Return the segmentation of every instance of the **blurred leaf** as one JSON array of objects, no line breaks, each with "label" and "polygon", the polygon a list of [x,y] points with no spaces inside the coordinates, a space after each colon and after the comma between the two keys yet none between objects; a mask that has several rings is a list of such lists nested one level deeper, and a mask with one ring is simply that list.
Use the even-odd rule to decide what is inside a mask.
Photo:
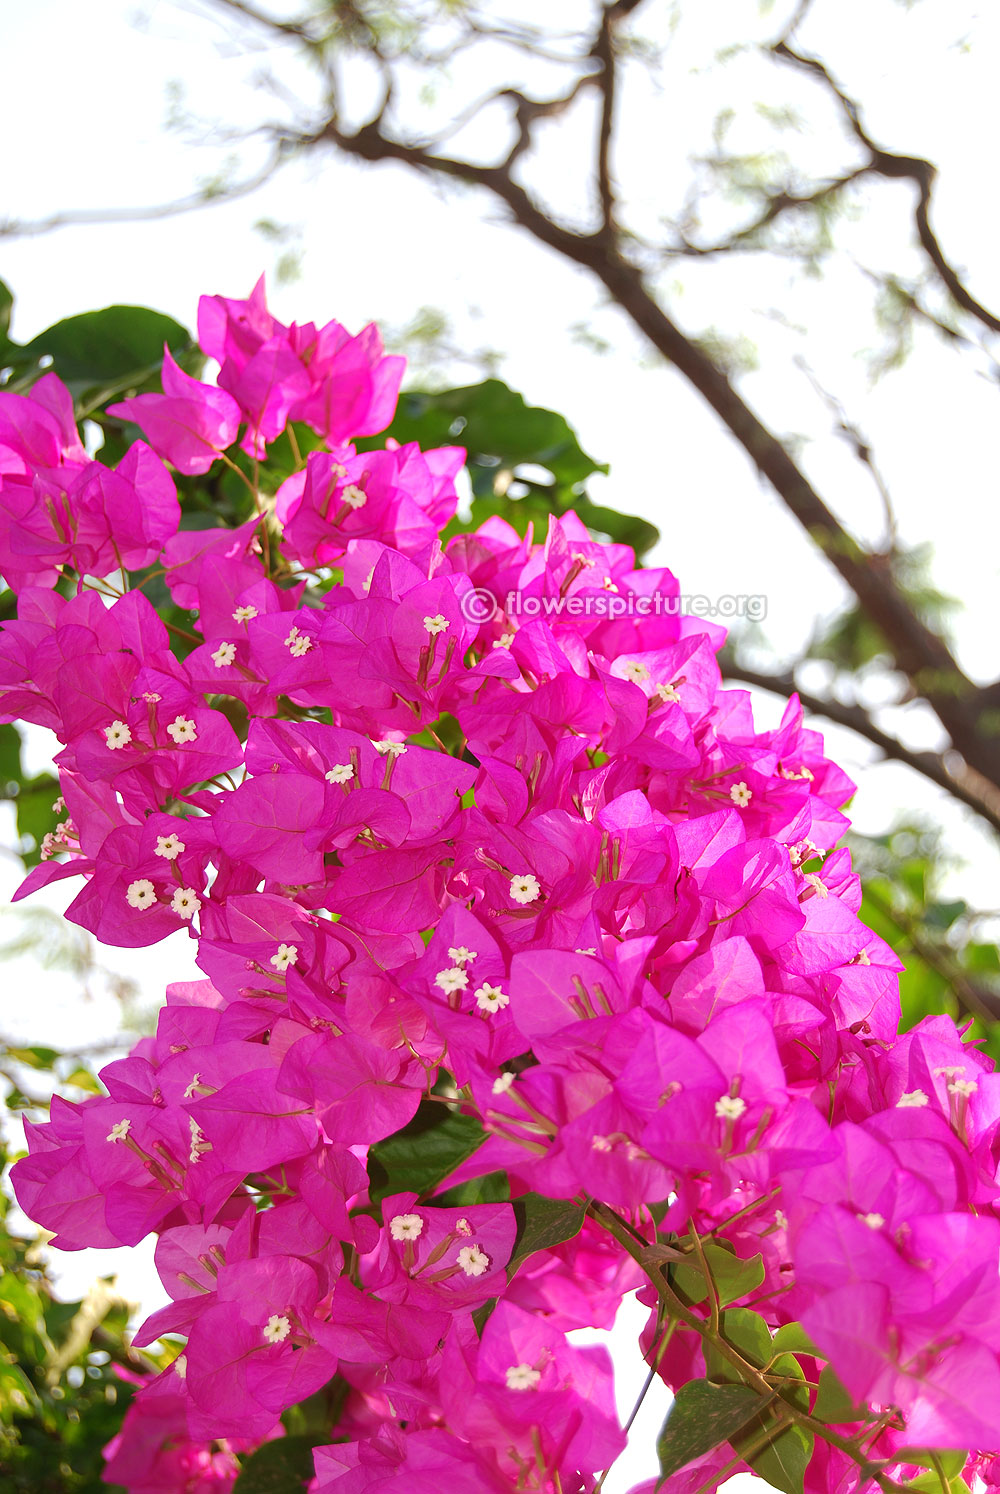
[{"label": "blurred leaf", "polygon": [[189,332],[174,319],[144,307],[118,305],[67,318],[47,329],[22,347],[22,354],[33,358],[52,357],[54,369],[78,402],[86,393],[89,405],[105,404],[116,395],[144,386],[153,379],[157,388],[165,343],[176,356],[190,354],[193,345]]},{"label": "blurred leaf", "polygon": [[307,1482],[314,1477],[313,1441],[309,1435],[295,1435],[265,1443],[246,1459],[232,1488],[233,1494],[300,1494]]}]

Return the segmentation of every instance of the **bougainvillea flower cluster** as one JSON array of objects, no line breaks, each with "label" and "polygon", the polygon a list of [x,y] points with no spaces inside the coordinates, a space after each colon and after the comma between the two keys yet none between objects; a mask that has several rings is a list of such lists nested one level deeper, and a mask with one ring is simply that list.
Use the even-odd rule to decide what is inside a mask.
[{"label": "bougainvillea flower cluster", "polygon": [[[50,372],[26,396],[0,391],[0,567],[19,609],[0,634],[0,719],[38,723],[59,738],[60,800],[24,895],[61,877],[80,882],[67,916],[110,945],[147,946],[186,930],[205,979],[169,985],[155,1034],[103,1070],[104,1095],[54,1105],[13,1174],[22,1207],[66,1249],[156,1241],[156,1265],[170,1300],[136,1337],[178,1343],[177,1358],[143,1386],[109,1455],[108,1477],[139,1493],[229,1488],[245,1450],[280,1435],[288,1409],[324,1393],[335,1410],[314,1454],[316,1494],[538,1491],[589,1494],[624,1446],[607,1353],[568,1340],[575,1328],[610,1325],[623,1295],[638,1288],[651,1313],[640,1349],[670,1387],[725,1384],[735,1343],[771,1396],[808,1446],[798,1488],[849,1493],[917,1472],[921,1448],[973,1448],[969,1472],[991,1479],[1000,1438],[1000,1083],[989,1061],[943,1017],[899,1035],[898,960],[859,919],[860,888],[842,839],[852,787],[792,701],[775,729],[756,728],[747,692],[721,688],[718,626],[671,610],[611,609],[609,596],[677,596],[675,577],[593,537],[572,513],[525,537],[499,519],[443,537],[457,507],[462,451],[356,445],[391,422],[402,369],[371,329],[281,325],[257,288],[249,300],[203,299],[198,330],[218,383],[202,383],[165,356],[162,388],[110,407],[135,440],[112,469],[83,449],[68,393]],[[204,474],[219,461],[239,470],[256,506],[239,528],[180,529],[175,477]],[[707,1489],[742,1465],[736,1425],[670,1477],[671,1490]],[[292,423],[316,438],[291,475],[270,473],[271,450]],[[539,1199],[580,1208],[572,1230],[530,1233]],[[435,1173],[435,1149],[456,1123],[474,1140]],[[508,594],[581,601],[508,617]],[[156,576],[174,605],[161,617],[146,594]],[[390,1163],[402,1134],[413,1177]],[[749,1330],[774,1348],[753,1357]]]}]

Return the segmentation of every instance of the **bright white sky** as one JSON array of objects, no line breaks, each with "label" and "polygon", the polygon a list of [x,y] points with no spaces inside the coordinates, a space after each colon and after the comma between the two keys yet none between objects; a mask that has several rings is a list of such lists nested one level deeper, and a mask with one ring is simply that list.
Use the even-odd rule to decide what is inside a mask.
[{"label": "bright white sky", "polygon": [[[496,209],[473,193],[439,194],[398,167],[362,168],[325,156],[298,165],[249,200],[154,224],[77,228],[37,238],[0,241],[0,275],[16,293],[14,336],[25,341],[60,317],[115,302],[153,305],[193,327],[199,293],[245,294],[274,253],[252,226],[262,217],[300,226],[304,253],[299,282],[271,288],[271,307],[284,319],[404,325],[422,305],[445,309],[461,344],[504,352],[502,375],[532,401],[565,412],[590,453],[611,463],[611,476],[593,482],[593,499],[652,518],[664,535],[654,559],[671,566],[688,592],[768,594],[767,635],[778,659],[791,656],[841,597],[840,585],[684,381],[652,360],[584,277],[503,224]],[[781,268],[715,264],[685,274],[671,305],[684,326],[746,333],[761,349],[762,372],[747,377],[742,388],[777,430],[817,437],[806,457],[809,471],[846,520],[871,539],[879,534],[880,504],[865,475],[830,431],[831,419],[792,362],[801,353],[873,440],[895,499],[904,540],[935,542],[937,582],[965,603],[953,626],[962,662],[979,679],[999,673],[993,604],[997,579],[996,390],[980,372],[922,336],[907,367],[869,391],[860,350],[873,345],[869,306],[850,271],[794,288]],[[169,87],[182,79],[191,112],[248,124],[263,112],[247,81],[264,60],[237,57],[205,0],[103,0],[98,13],[71,0],[0,1],[0,45],[17,64],[5,70],[5,114],[20,125],[0,160],[0,216],[28,220],[68,208],[133,207],[178,197],[217,170],[226,150],[188,146],[164,129]],[[818,0],[800,36],[863,101],[870,132],[890,149],[928,155],[941,167],[935,216],[940,239],[982,302],[1000,307],[996,198],[984,151],[994,137],[1000,10],[982,0]],[[688,4],[662,84],[640,83],[623,121],[622,174],[644,229],[683,194],[688,153],[707,150],[712,114],[727,103],[739,111],[738,140],[753,150],[766,138],[751,104],[792,99],[820,123],[816,135],[789,138],[790,153],[821,170],[842,163],[833,122],[792,73],[739,59],[712,85],[699,72],[716,47],[738,36],[777,36],[792,4],[778,0],[762,20],[749,0]],[[875,756],[845,733],[829,729],[831,750],[861,782],[853,813],[859,830],[880,831],[899,813],[921,812],[946,824],[949,845],[967,860],[948,886],[980,907],[1000,908],[1000,860],[971,817],[943,802],[943,795],[899,767],[865,767]],[[33,993],[3,1016],[4,1029],[25,1040],[74,1042],[114,1031],[117,1012],[110,999],[81,1009],[72,982],[20,965],[12,988]],[[852,251],[910,273],[906,186],[889,203],[862,214],[849,231]],[[545,136],[548,161],[537,178],[571,213],[584,198],[574,186],[575,153],[592,126],[585,117]],[[650,1449],[665,1403],[652,1394],[636,1428],[634,1453],[604,1488],[617,1494],[654,1469]],[[161,945],[152,958],[110,951],[110,963],[155,983],[167,962]],[[155,1307],[147,1254],[122,1266],[123,1289]],[[910,710],[886,722],[917,746],[937,746],[934,725]],[[575,342],[569,328],[584,320],[613,347],[600,357]],[[546,19],[589,15],[583,0],[548,0]],[[752,311],[774,305],[809,330],[804,338]],[[96,1267],[88,1252],[66,1271],[67,1289],[83,1286]],[[650,0],[645,27],[661,31],[670,6]],[[462,141],[488,155],[493,138],[487,123]],[[187,975],[188,946],[176,939],[171,978]],[[626,1412],[637,1384],[634,1367],[622,1380]],[[773,722],[779,707],[763,698],[759,718]]]}]

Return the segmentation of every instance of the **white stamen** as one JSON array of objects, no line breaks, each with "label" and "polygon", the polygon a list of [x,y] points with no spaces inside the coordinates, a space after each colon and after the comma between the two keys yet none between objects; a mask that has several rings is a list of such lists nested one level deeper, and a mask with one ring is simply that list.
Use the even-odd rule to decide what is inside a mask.
[{"label": "white stamen", "polygon": [[178,715],[173,723],[167,726],[167,733],[177,745],[194,741],[197,737],[196,725],[194,721],[182,715]]},{"label": "white stamen", "polygon": [[240,623],[248,621],[258,616],[258,609],[252,605],[243,605],[237,607],[232,614],[233,621]]},{"label": "white stamen", "polygon": [[154,854],[170,861],[174,861],[186,849],[185,843],[180,840],[176,834],[172,833],[166,836],[158,836]]},{"label": "white stamen", "polygon": [[746,1112],[747,1106],[745,1100],[739,1096],[724,1095],[715,1104],[715,1115],[720,1119],[737,1120]]},{"label": "white stamen", "polygon": [[113,1143],[125,1140],[128,1136],[131,1125],[131,1119],[125,1118],[114,1124],[106,1137],[106,1141]]},{"label": "white stamen", "polygon": [[435,985],[447,994],[467,988],[469,981],[469,977],[466,971],[456,966],[438,972],[435,978]]},{"label": "white stamen", "polygon": [[217,669],[233,665],[236,654],[236,644],[231,642],[222,642],[211,655],[214,664]]},{"label": "white stamen", "polygon": [[138,879],[127,886],[126,899],[130,907],[140,910],[144,910],[156,902],[155,885],[147,879]]},{"label": "white stamen", "polygon": [[482,1011],[491,1012],[502,1010],[509,1005],[509,996],[498,986],[485,983],[474,992],[477,1007]]},{"label": "white stamen", "polygon": [[274,1314],[269,1318],[262,1331],[265,1339],[271,1344],[278,1344],[284,1341],[289,1335],[291,1331],[291,1325],[287,1316]]},{"label": "white stamen", "polygon": [[110,750],[117,750],[125,747],[132,742],[132,733],[128,724],[116,719],[111,725],[103,729],[107,745]]},{"label": "white stamen", "polygon": [[332,784],[343,784],[354,778],[354,768],[351,763],[336,765],[326,772],[324,776],[326,780]]},{"label": "white stamen", "polygon": [[541,1379],[541,1372],[523,1363],[508,1368],[505,1373],[506,1385],[508,1389],[522,1391],[535,1388]]},{"label": "white stamen", "polygon": [[741,781],[731,786],[730,791],[730,797],[732,802],[739,807],[748,807],[752,797],[752,792],[745,782]]},{"label": "white stamen", "polygon": [[476,1277],[483,1275],[488,1271],[490,1264],[490,1258],[478,1245],[474,1244],[460,1248],[457,1259],[462,1270],[467,1276]]},{"label": "white stamen", "polygon": [[432,637],[447,630],[450,625],[449,620],[441,613],[431,616],[425,616],[423,619],[423,624],[426,630]]},{"label": "white stamen", "polygon": [[539,882],[533,874],[522,874],[512,877],[510,884],[510,895],[515,902],[522,905],[530,904],[539,898],[541,891]]},{"label": "white stamen", "polygon": [[298,955],[298,947],[292,944],[280,943],[276,954],[270,958],[270,962],[277,972],[284,972],[289,966],[293,966],[297,963]]},{"label": "white stamen", "polygon": [[391,1237],[398,1241],[411,1241],[417,1239],[422,1232],[424,1223],[420,1215],[411,1213],[393,1216],[389,1223]]},{"label": "white stamen", "polygon": [[928,1105],[929,1097],[923,1089],[917,1088],[912,1091],[903,1093],[896,1103],[896,1108],[920,1108]]},{"label": "white stamen", "polygon": [[203,903],[192,888],[181,887],[174,891],[171,902],[171,909],[184,920],[190,920],[200,909]]}]

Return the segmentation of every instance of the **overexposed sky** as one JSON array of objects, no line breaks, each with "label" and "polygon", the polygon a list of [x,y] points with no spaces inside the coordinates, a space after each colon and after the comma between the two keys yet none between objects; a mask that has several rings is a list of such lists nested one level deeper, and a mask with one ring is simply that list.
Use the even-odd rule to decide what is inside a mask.
[{"label": "overexposed sky", "polygon": [[[367,168],[320,154],[296,164],[250,199],[155,223],[76,228],[34,238],[0,239],[0,274],[16,295],[13,336],[25,341],[60,317],[115,302],[155,305],[192,327],[200,293],[246,294],[275,251],[252,226],[263,217],[301,229],[302,278],[271,290],[271,306],[282,319],[404,324],[425,304],[446,310],[461,342],[503,352],[502,376],[534,402],[565,412],[589,452],[612,468],[590,488],[594,500],[651,518],[664,537],[653,559],[673,568],[686,592],[768,594],[767,636],[779,660],[791,657],[843,596],[839,581],[681,377],[657,363],[584,275],[503,223],[501,211],[474,191],[439,191],[398,166]],[[742,333],[758,345],[762,367],[740,386],[777,432],[815,438],[802,459],[822,492],[862,537],[878,538],[881,508],[867,476],[831,430],[832,419],[794,362],[802,355],[873,441],[908,543],[934,540],[937,582],[965,604],[953,625],[961,662],[978,679],[999,673],[993,603],[998,581],[997,390],[982,359],[961,360],[923,333],[907,366],[870,390],[861,352],[875,343],[864,277],[847,263],[820,281],[794,281],[781,263],[710,262],[673,271],[664,284],[672,314],[688,329]],[[246,128],[271,109],[250,86],[255,72],[279,58],[239,56],[207,0],[103,0],[97,9],[69,0],[0,0],[8,134],[0,165],[0,219],[32,220],[66,208],[131,208],[183,196],[220,169],[232,146],[189,144],[163,127],[180,83],[189,110]],[[934,222],[943,245],[983,303],[1000,307],[996,203],[991,166],[1000,9],[981,0],[815,0],[800,44],[823,55],[847,88],[863,100],[869,131],[887,148],[930,156],[940,167]],[[712,117],[726,105],[737,111],[731,142],[750,152],[775,144],[753,106],[793,101],[816,129],[779,142],[811,169],[837,171],[848,158],[833,114],[794,72],[741,53],[713,80],[704,73],[715,49],[734,38],[776,37],[793,5],[777,0],[762,17],[751,0],[688,1],[660,77],[638,79],[626,95],[618,172],[645,233],[683,199],[690,155],[709,150]],[[846,733],[828,729],[829,747],[861,783],[853,812],[859,830],[880,831],[899,813],[921,812],[945,825],[949,843],[967,862],[949,877],[949,890],[982,907],[1000,908],[1000,859],[972,817],[899,766],[869,767],[876,755]],[[911,187],[902,183],[861,209],[844,231],[851,256],[915,273],[908,218]],[[592,120],[586,112],[542,133],[543,151],[527,172],[572,217],[586,207],[578,153],[589,144]],[[15,981],[32,985],[38,1004],[17,1001],[5,1029],[44,1042],[67,1021],[113,1024],[113,1007],[72,1018],[73,990],[52,977],[41,991],[25,965]],[[918,747],[940,745],[933,722],[913,710],[894,712],[887,723]],[[617,1494],[650,1467],[650,1424],[640,1427],[634,1461],[604,1487]],[[494,112],[460,141],[487,157],[502,133]],[[546,0],[545,17],[585,18],[592,10],[585,0]],[[583,321],[612,346],[603,357],[580,345],[570,328]],[[641,25],[662,34],[672,9],[666,0],[649,0]],[[454,69],[455,97],[478,95],[486,82]],[[137,968],[152,983],[163,966],[163,949]],[[762,697],[760,720],[774,722],[780,705]],[[292,67],[290,85],[306,93],[310,81]],[[177,940],[175,978],[189,956]],[[489,1],[495,17],[518,10]],[[726,226],[718,209],[705,222]]]}]

